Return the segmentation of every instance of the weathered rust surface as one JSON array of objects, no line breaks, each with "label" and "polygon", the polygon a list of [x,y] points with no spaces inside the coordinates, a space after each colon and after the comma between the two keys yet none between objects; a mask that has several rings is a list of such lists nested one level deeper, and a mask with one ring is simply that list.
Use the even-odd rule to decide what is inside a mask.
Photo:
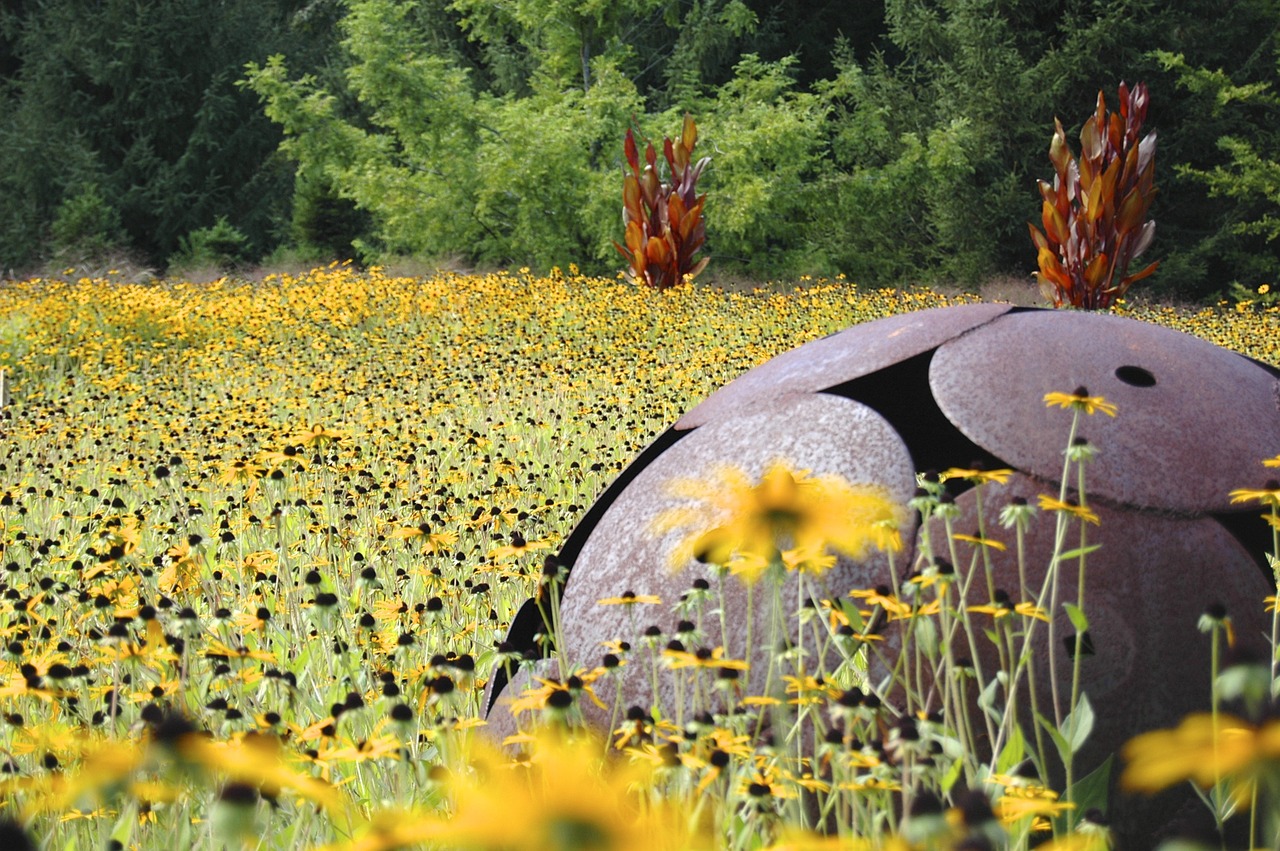
[{"label": "weathered rust surface", "polygon": [[1259,462],[1280,445],[1280,380],[1255,362],[1196,337],[1170,329],[1114,315],[1079,312],[1033,311],[1008,314],[941,346],[931,359],[930,386],[941,410],[967,436],[1017,469],[1048,480],[1060,479],[1070,413],[1046,408],[1043,398],[1049,392],[1071,392],[1080,387],[1119,406],[1115,419],[1100,413],[1083,419],[1080,434],[1101,450],[1087,472],[1087,490],[1094,495],[1133,506],[1197,513],[1231,510],[1228,494],[1234,488],[1262,487],[1268,476]]},{"label": "weathered rust surface", "polygon": [[753,369],[716,391],[677,421],[676,429],[688,429],[704,425],[720,417],[733,416],[768,405],[776,398],[787,393],[816,392],[860,377],[924,352],[1008,312],[1011,306],[996,304],[973,304],[930,309],[890,317],[857,325],[786,352]]}]

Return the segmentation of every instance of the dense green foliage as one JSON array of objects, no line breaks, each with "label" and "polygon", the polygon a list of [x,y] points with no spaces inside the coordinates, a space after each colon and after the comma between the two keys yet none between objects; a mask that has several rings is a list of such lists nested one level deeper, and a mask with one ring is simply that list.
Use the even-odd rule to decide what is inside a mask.
[{"label": "dense green foliage", "polygon": [[676,133],[685,111],[696,117],[711,165],[705,174],[707,245],[714,270],[756,276],[838,273],[880,284],[926,279],[972,281],[993,271],[1026,275],[1036,266],[1025,223],[1037,219],[1036,179],[1050,177],[1045,155],[1057,115],[1073,138],[1099,91],[1142,80],[1151,89],[1150,127],[1160,132],[1159,195],[1150,211],[1160,230],[1149,256],[1163,262],[1151,285],[1182,295],[1208,295],[1236,281],[1251,287],[1270,280],[1277,260],[1275,79],[1280,3],[1248,0],[1222,8],[1208,0],[1008,3],[991,0],[809,4],[735,0],[519,0],[501,5],[475,0],[239,0],[212,6],[181,0],[148,4],[10,3],[0,20],[0,192],[10,201],[0,215],[0,262],[6,267],[127,247],[154,264],[164,264],[193,233],[225,220],[246,237],[245,256],[256,260],[283,246],[317,257],[353,255],[365,261],[394,254],[547,267],[573,260],[592,272],[616,272],[623,133],[632,126],[642,140]]},{"label": "dense green foliage", "polygon": [[179,249],[182,239],[224,217],[247,237],[247,250],[259,256],[278,242],[292,192],[293,168],[277,154],[280,132],[262,113],[253,95],[236,87],[246,62],[286,50],[305,68],[329,41],[337,10],[326,19],[322,4],[277,0],[233,0],[212,4],[190,0],[159,0],[145,4],[116,0],[87,4],[70,0],[11,4],[0,16],[0,171],[0,266],[11,267],[50,257],[73,264],[97,257],[112,249],[127,249],[149,263],[160,263]]}]

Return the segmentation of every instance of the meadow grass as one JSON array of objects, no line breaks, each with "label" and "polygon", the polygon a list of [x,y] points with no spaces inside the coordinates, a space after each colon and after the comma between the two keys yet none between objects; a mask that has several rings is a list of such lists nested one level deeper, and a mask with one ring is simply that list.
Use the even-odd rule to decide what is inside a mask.
[{"label": "meadow grass", "polygon": [[[6,815],[45,848],[271,847],[377,849],[432,842],[448,847],[795,847],[832,841],[794,832],[808,820],[799,801],[823,784],[796,767],[786,774],[735,721],[704,731],[713,748],[676,750],[650,731],[617,760],[600,759],[607,747],[560,732],[520,765],[542,765],[537,790],[483,740],[481,696],[515,609],[536,592],[545,562],[599,492],[653,438],[710,391],[776,354],[855,323],[959,300],[927,291],[865,290],[844,281],[808,281],[792,291],[734,293],[687,287],[660,294],[567,271],[399,277],[337,265],[303,274],[201,283],[42,278],[0,285],[0,363],[12,389],[0,443],[0,645],[0,786]],[[868,752],[859,805],[826,804],[846,840],[855,833],[876,847],[951,847],[955,831],[915,835],[899,830],[893,760]],[[1280,365],[1280,312],[1142,308],[1125,311]],[[1047,791],[999,830],[999,843],[1022,848],[1056,796]],[[832,685],[799,679],[815,700],[839,702]],[[867,668],[867,652],[858,650],[831,683]],[[567,685],[554,682],[537,698],[551,707]]]}]

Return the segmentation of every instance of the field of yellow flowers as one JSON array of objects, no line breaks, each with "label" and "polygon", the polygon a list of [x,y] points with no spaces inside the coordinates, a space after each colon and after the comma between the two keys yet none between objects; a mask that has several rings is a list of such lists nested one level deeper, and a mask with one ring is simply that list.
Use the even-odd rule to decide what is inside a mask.
[{"label": "field of yellow flowers", "polygon": [[[788,835],[785,820],[760,825],[742,817],[738,837],[708,834],[696,801],[712,780],[690,782],[687,800],[635,800],[642,760],[600,760],[576,741],[541,750],[535,795],[522,767],[491,751],[481,730],[481,695],[514,610],[533,593],[544,561],[611,478],[686,409],[737,374],[805,341],[875,318],[951,302],[929,291],[864,290],[844,281],[813,281],[793,291],[738,293],[684,286],[663,294],[567,272],[400,277],[338,265],[301,275],[201,283],[46,278],[0,284],[0,363],[12,394],[0,430],[0,846],[64,849],[230,847],[385,849],[432,841],[447,847],[644,848],[820,842]],[[1280,314],[1275,310],[1128,308],[1129,315],[1185,330],[1273,364],[1280,364]]]}]

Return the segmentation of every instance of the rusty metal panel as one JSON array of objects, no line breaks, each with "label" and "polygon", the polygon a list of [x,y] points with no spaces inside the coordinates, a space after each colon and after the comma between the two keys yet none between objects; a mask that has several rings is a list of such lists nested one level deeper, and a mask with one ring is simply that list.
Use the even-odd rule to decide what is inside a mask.
[{"label": "rusty metal panel", "polygon": [[1046,407],[1043,397],[1048,392],[1072,392],[1080,387],[1119,406],[1115,419],[1100,413],[1083,419],[1080,434],[1101,450],[1087,473],[1090,493],[1128,505],[1192,513],[1231,510],[1228,494],[1234,488],[1262,487],[1268,476],[1259,462],[1280,447],[1280,381],[1257,363],[1191,335],[1123,317],[1086,312],[1032,311],[1008,314],[938,348],[930,367],[930,384],[940,409],[966,436],[1017,469],[1053,481],[1060,479],[1071,414]]},{"label": "rusty metal panel", "polygon": [[753,369],[721,388],[678,420],[675,427],[684,430],[707,424],[717,418],[767,406],[776,398],[787,393],[815,392],[846,382],[926,351],[1008,312],[1011,306],[998,304],[973,304],[929,309],[862,323],[784,353]]}]

